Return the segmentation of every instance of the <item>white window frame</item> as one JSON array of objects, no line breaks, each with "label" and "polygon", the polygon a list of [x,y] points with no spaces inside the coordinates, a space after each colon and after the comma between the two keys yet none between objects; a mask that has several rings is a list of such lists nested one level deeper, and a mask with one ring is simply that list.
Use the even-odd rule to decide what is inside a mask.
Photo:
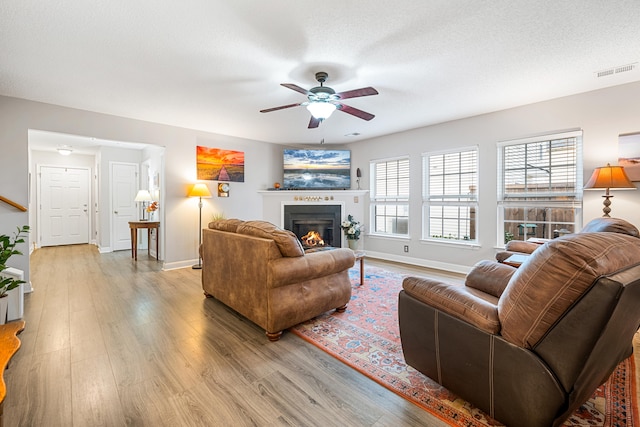
[{"label": "white window frame", "polygon": [[[470,146],[447,150],[422,153],[423,191],[422,210],[423,240],[461,244],[478,244],[478,238],[477,222],[478,212],[479,150],[478,146]],[[457,155],[461,160],[463,155],[471,153],[474,155],[472,166],[473,170],[462,171],[459,164],[457,170],[450,171],[442,170],[443,188],[446,184],[444,176],[455,176],[459,187],[466,181],[463,177],[468,176],[471,181],[471,185],[466,185],[467,189],[459,188],[455,193],[442,191],[442,194],[431,194],[431,181],[440,175],[432,175],[431,163],[440,157],[451,155]],[[457,224],[457,236],[442,235],[442,229],[438,230],[433,229],[433,223],[437,220],[431,217],[432,207],[441,207],[442,209],[461,208],[468,210],[468,215],[462,217],[458,211],[457,217],[451,217]],[[463,226],[468,220],[468,228]]]},{"label": "white window frame", "polygon": [[[370,188],[370,223],[371,225],[369,234],[377,236],[381,236],[407,238],[410,236],[409,196],[410,188],[410,161],[409,156],[398,157],[375,160],[370,162],[370,176],[372,177]],[[398,180],[398,185],[397,192],[383,193],[377,187],[377,165],[395,163],[398,163],[398,173],[395,178]],[[391,220],[391,224],[385,224],[385,231],[378,230],[377,215],[377,207],[382,207],[386,209],[396,209],[395,215],[385,215]],[[398,214],[398,209],[402,210],[406,212],[406,216]],[[406,168],[401,168],[401,162],[406,162]],[[406,170],[406,175],[400,173],[401,169]]]},{"label": "white window frame", "polygon": [[[548,220],[544,221],[527,219],[527,210],[551,208],[569,209],[573,211],[573,218],[559,225],[572,226],[574,231],[580,230],[582,223],[583,179],[582,152],[582,129],[543,135],[508,141],[498,142],[497,147],[498,160],[497,193],[497,247],[505,247],[505,208],[521,208],[524,212],[523,224],[536,222],[550,225],[559,223],[559,221]],[[536,192],[525,189],[520,193],[508,193],[505,189],[505,148],[510,146],[549,142],[568,139],[575,138],[574,175],[575,173],[574,191],[560,192]],[[550,155],[548,170],[554,170],[553,159]],[[525,159],[525,170],[532,170],[537,168],[528,164]],[[527,228],[523,227],[524,232],[520,237],[527,241]],[[553,230],[549,228],[545,233],[552,237]],[[548,172],[550,176],[551,181],[551,172]]]}]

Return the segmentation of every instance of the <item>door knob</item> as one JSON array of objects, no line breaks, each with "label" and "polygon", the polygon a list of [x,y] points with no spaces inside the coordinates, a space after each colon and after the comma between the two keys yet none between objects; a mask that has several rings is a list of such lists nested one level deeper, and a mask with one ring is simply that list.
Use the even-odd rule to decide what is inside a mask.
[{"label": "door knob", "polygon": [[114,211],[114,214],[118,214],[118,211]]}]

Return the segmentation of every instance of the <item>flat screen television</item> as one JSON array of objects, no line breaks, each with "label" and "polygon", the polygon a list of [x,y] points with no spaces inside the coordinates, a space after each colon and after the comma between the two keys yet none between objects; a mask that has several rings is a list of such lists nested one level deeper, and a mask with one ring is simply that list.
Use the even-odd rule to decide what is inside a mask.
[{"label": "flat screen television", "polygon": [[283,153],[283,185],[284,189],[293,190],[350,189],[350,150],[293,149],[285,149]]}]

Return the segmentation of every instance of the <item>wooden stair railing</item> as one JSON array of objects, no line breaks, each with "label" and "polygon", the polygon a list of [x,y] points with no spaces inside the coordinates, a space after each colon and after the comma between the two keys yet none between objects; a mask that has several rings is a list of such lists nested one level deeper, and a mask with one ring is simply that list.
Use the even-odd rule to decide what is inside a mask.
[{"label": "wooden stair railing", "polygon": [[27,212],[27,208],[13,201],[2,196],[0,196],[0,201],[4,202],[18,209],[23,212]]}]

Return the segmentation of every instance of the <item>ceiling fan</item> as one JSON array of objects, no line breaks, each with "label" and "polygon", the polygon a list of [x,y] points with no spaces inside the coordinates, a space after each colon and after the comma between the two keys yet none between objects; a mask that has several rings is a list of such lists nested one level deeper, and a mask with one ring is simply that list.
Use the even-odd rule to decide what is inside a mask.
[{"label": "ceiling fan", "polygon": [[309,123],[308,128],[317,128],[322,121],[327,119],[336,109],[368,121],[376,117],[369,113],[347,105],[339,101],[346,99],[379,94],[373,87],[368,87],[337,93],[332,88],[323,86],[329,75],[325,72],[317,72],[314,77],[321,85],[308,90],[304,89],[297,85],[289,83],[281,83],[282,86],[303,94],[307,96],[308,100],[304,102],[297,103],[261,110],[259,112],[264,113],[299,106],[305,106],[312,115]]}]

